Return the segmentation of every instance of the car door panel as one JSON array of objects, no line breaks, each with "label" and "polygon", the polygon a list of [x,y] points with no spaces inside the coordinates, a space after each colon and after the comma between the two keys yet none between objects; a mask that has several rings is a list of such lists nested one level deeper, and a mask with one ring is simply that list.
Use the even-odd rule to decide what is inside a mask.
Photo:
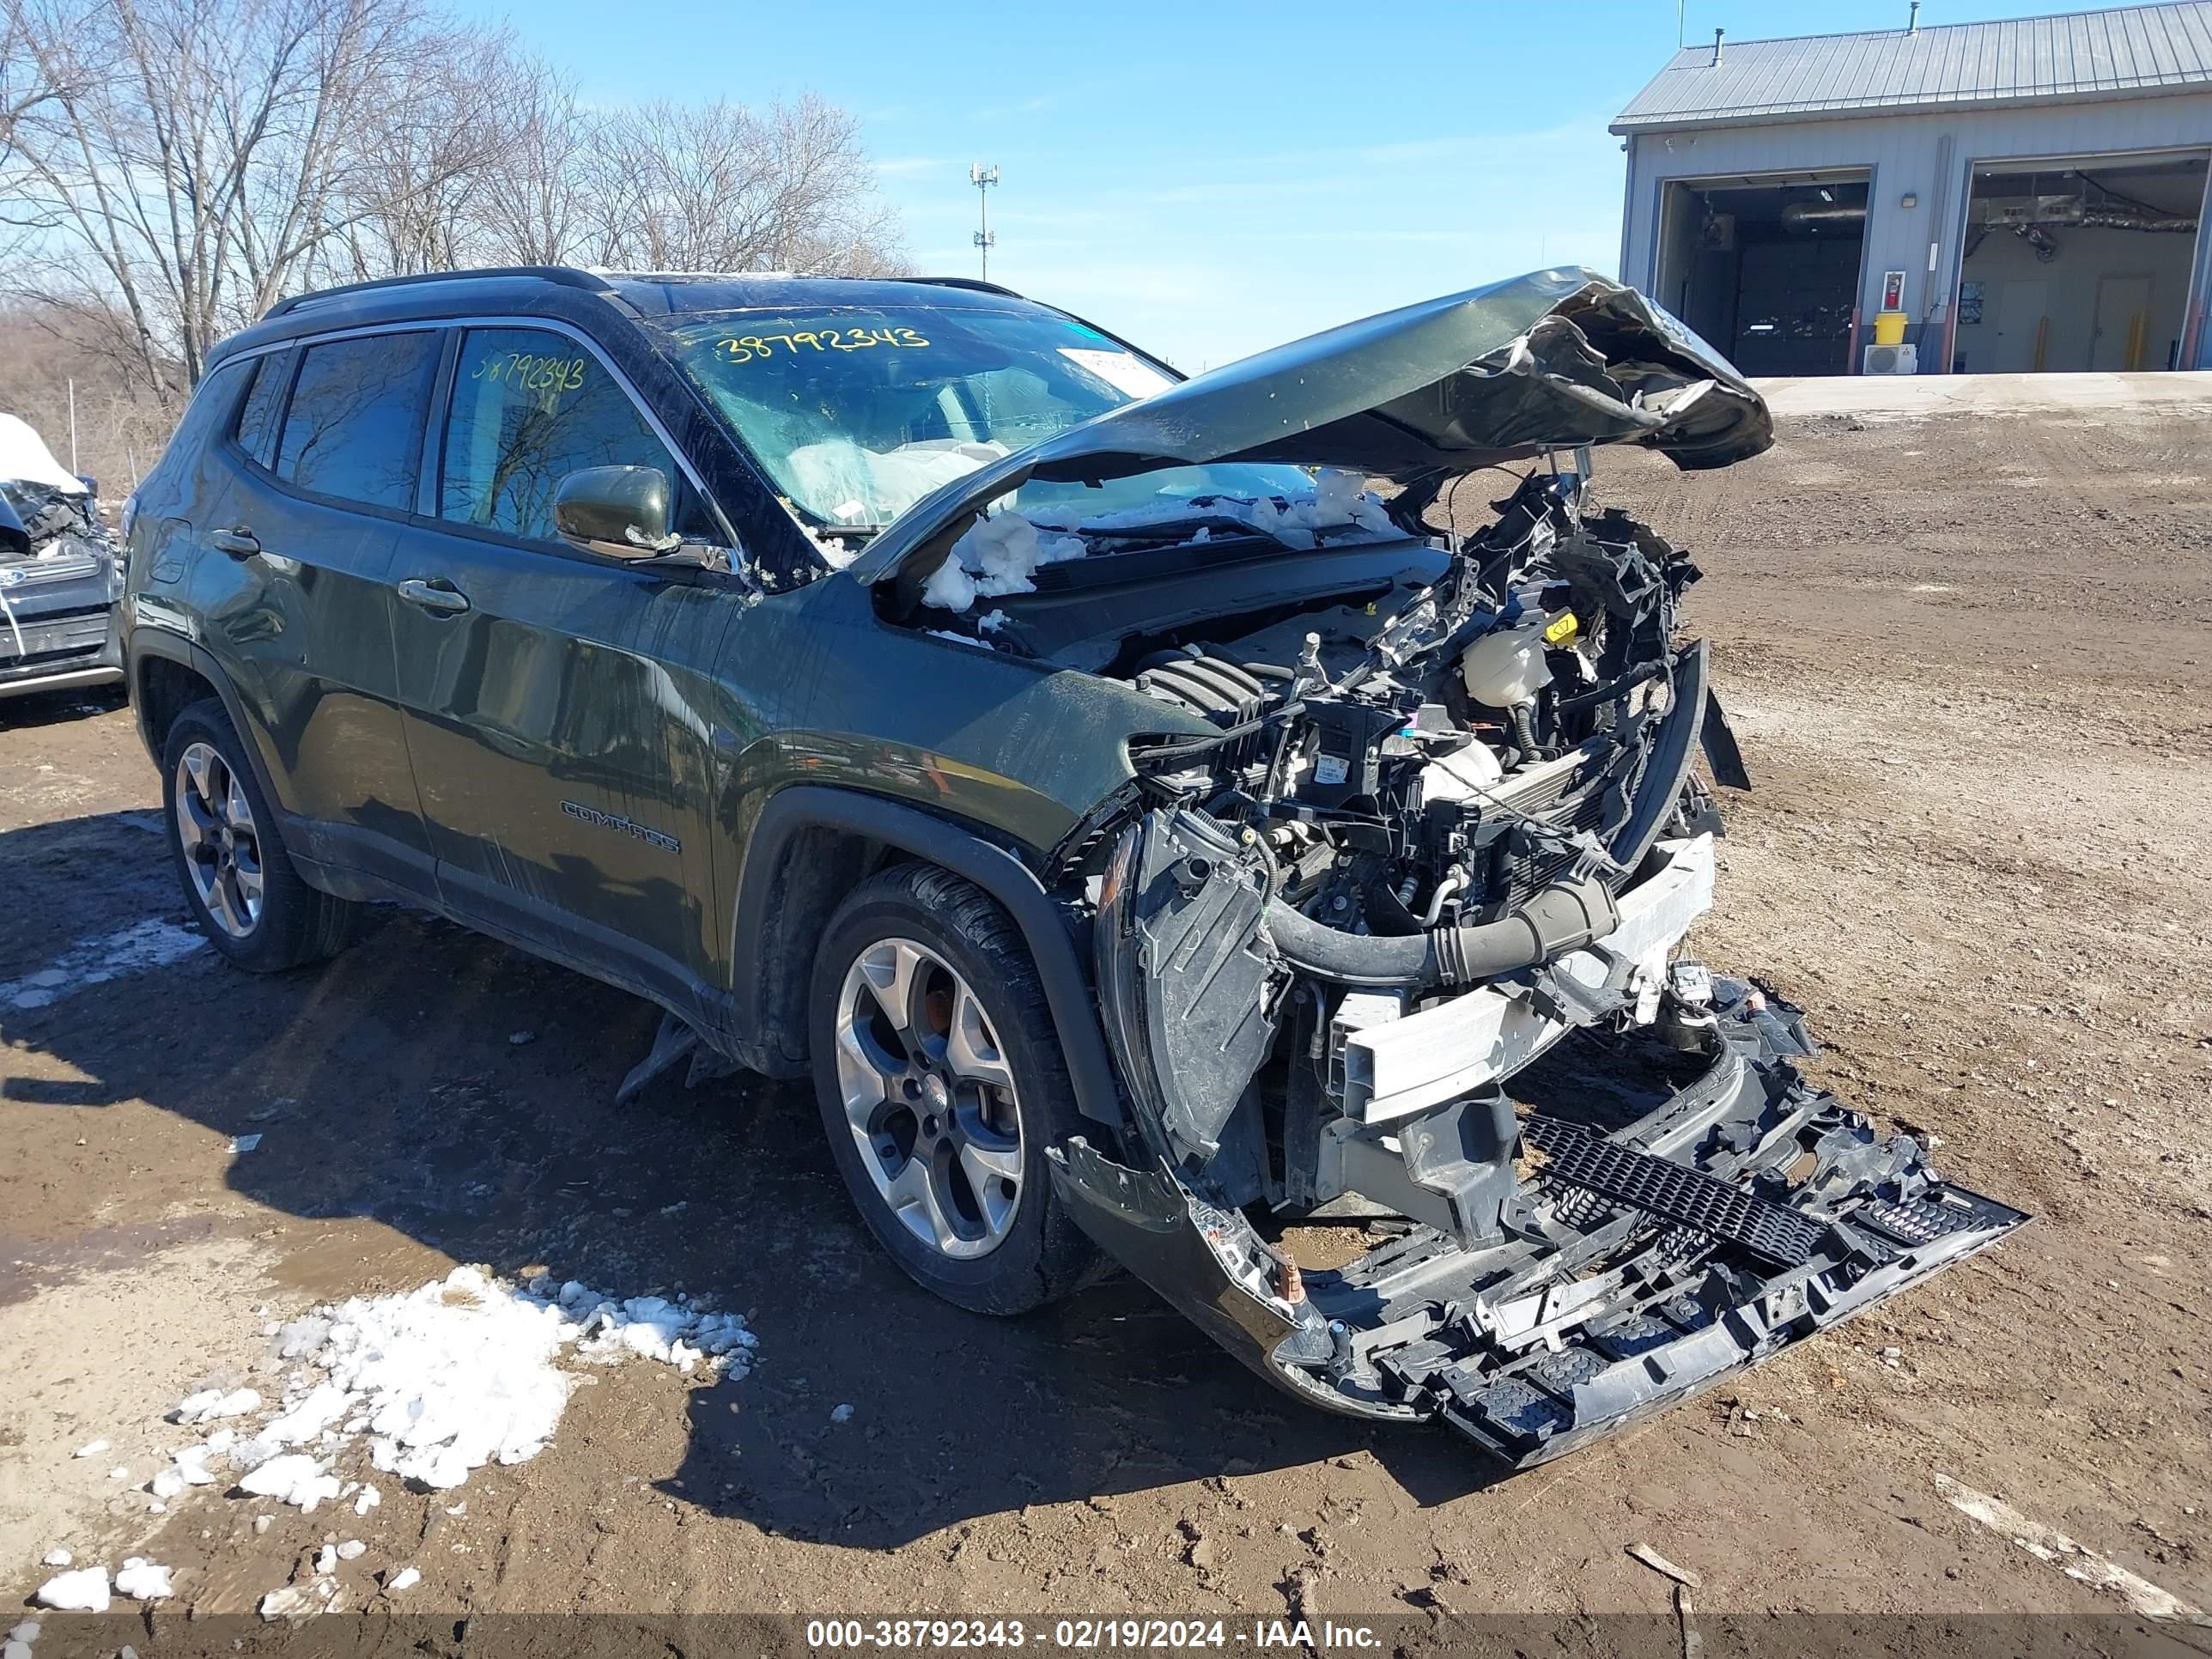
[{"label": "car door panel", "polygon": [[566,471],[587,465],[675,465],[599,361],[579,343],[526,330],[471,331],[448,371],[459,410],[444,440],[443,519],[419,518],[400,533],[393,638],[410,754],[446,908],[672,1001],[693,1000],[709,956],[708,830],[715,659],[737,597],[717,575],[643,568],[577,552],[550,535],[551,492]]},{"label": "car door panel", "polygon": [[[203,617],[233,678],[280,793],[279,807],[295,820],[295,848],[306,860],[358,870],[428,894],[434,872],[406,749],[392,655],[390,568],[412,482],[438,339],[435,331],[418,331],[309,344],[301,355],[272,471],[256,458],[240,462],[218,513],[202,529],[205,543],[192,568],[192,607]],[[349,499],[352,490],[375,494],[376,500]]]}]

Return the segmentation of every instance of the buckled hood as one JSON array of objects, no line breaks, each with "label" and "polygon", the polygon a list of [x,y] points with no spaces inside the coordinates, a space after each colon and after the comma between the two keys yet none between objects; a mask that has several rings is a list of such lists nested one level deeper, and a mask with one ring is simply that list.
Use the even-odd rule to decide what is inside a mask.
[{"label": "buckled hood", "polygon": [[864,582],[878,580],[949,525],[1031,478],[1063,483],[1121,477],[1168,465],[1261,462],[1344,466],[1408,485],[1577,446],[1632,441],[1663,453],[1686,471],[1727,465],[1764,451],[1772,443],[1771,418],[1762,398],[1723,357],[1660,306],[1585,267],[1546,270],[1353,322],[1238,361],[1096,417],[939,489],[886,529],[851,569]]}]

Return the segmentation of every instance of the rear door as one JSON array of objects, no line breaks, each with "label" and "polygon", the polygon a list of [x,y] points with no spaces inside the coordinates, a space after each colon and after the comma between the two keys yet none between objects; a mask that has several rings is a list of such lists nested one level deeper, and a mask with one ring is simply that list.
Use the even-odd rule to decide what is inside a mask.
[{"label": "rear door", "polygon": [[392,667],[390,566],[397,538],[416,496],[424,422],[443,338],[439,330],[417,327],[336,337],[264,358],[240,424],[242,447],[266,426],[270,433],[234,467],[230,491],[200,531],[207,547],[193,563],[191,604],[210,634],[211,649],[231,673],[296,833],[287,833],[296,854],[337,871],[359,871],[414,891],[431,891],[434,869],[407,757]]},{"label": "rear door", "polygon": [[682,1005],[699,989],[710,952],[709,766],[715,649],[738,607],[729,577],[645,568],[572,549],[554,531],[552,501],[561,479],[582,467],[630,464],[661,469],[677,489],[679,534],[724,543],[673,447],[605,358],[580,337],[541,327],[475,327],[459,333],[445,370],[433,507],[399,536],[395,641],[409,742],[446,908],[496,932],[544,946],[607,977]]}]

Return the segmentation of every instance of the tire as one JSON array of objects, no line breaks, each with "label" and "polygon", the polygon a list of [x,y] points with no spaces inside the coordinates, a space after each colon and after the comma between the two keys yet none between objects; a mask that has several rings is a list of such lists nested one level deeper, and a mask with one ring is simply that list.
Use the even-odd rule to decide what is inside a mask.
[{"label": "tire", "polygon": [[163,746],[163,806],[172,859],[188,904],[215,948],[233,964],[254,972],[277,972],[327,958],[343,948],[353,934],[362,907],[322,893],[301,879],[285,849],[276,817],[264,794],[221,700],[210,698],[185,708],[173,722]]},{"label": "tire", "polygon": [[[816,957],[810,1015],[810,1048],[818,1101],[834,1159],[865,1221],[885,1249],[917,1283],[961,1309],[997,1316],[1019,1315],[1054,1302],[1088,1283],[1100,1265],[1098,1253],[1059,1203],[1045,1150],[1079,1129],[1080,1117],[1043,991],[1017,928],[981,889],[933,866],[908,864],[878,873],[852,892],[832,916]],[[909,1040],[889,1012],[902,1003]]]}]

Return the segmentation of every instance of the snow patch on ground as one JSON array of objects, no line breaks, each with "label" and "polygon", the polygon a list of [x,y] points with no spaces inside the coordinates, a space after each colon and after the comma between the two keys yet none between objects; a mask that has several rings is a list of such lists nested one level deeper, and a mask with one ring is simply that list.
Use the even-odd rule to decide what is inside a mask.
[{"label": "snow patch on ground", "polygon": [[104,936],[79,941],[46,967],[15,981],[0,983],[0,1004],[22,1010],[42,1008],[78,991],[149,969],[169,965],[206,946],[207,939],[198,932],[156,919],[144,921]]},{"label": "snow patch on ground", "polygon": [[110,1578],[104,1564],[56,1574],[40,1587],[33,1598],[39,1606],[58,1610],[105,1613],[111,1604]]},{"label": "snow patch on ground", "polygon": [[743,1376],[757,1341],[738,1316],[653,1296],[618,1299],[543,1276],[520,1289],[472,1267],[462,1267],[410,1292],[349,1299],[267,1328],[273,1360],[289,1368],[283,1400],[268,1406],[253,1389],[204,1389],[181,1401],[171,1419],[190,1425],[270,1413],[258,1429],[220,1425],[201,1443],[179,1449],[148,1488],[159,1501],[215,1480],[214,1466],[228,1466],[239,1491],[312,1510],[350,1496],[356,1515],[365,1515],[381,1500],[374,1485],[355,1491],[332,1469],[338,1455],[366,1440],[372,1468],[433,1489],[457,1487],[486,1462],[518,1463],[537,1455],[553,1437],[577,1377],[555,1363],[565,1354],[602,1364],[631,1358]]},{"label": "snow patch on ground", "polygon": [[125,1559],[114,1577],[113,1584],[118,1593],[142,1601],[171,1598],[175,1595],[171,1578],[172,1569],[155,1565],[142,1558],[133,1557]]}]

